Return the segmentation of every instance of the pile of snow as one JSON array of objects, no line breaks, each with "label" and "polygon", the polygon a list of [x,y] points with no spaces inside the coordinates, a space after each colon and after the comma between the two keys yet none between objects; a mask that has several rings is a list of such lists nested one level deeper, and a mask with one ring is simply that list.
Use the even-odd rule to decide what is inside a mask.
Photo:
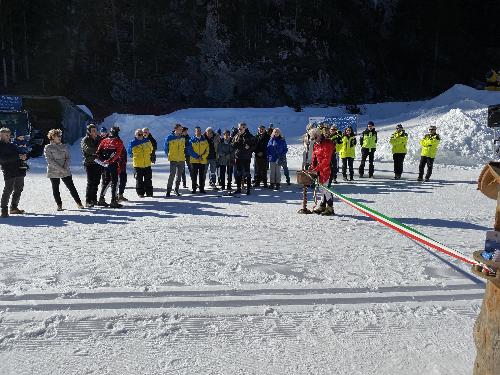
[{"label": "pile of snow", "polygon": [[[397,124],[402,123],[409,135],[408,153],[407,160],[411,162],[420,159],[420,141],[430,125],[436,125],[442,140],[436,162],[441,164],[471,166],[482,164],[493,157],[493,131],[487,127],[487,105],[500,103],[500,92],[478,90],[462,85],[456,85],[431,100],[415,102],[399,102],[363,105],[363,114],[358,117],[358,133],[363,130],[368,120],[373,120],[380,135],[375,159],[382,160],[393,160],[389,139]],[[276,127],[280,127],[290,145],[291,156],[296,156],[301,153],[300,139],[310,116],[341,115],[346,113],[343,106],[325,108],[309,107],[298,113],[289,107],[271,108],[239,108],[217,109],[197,108],[181,110],[163,116],[114,114],[104,119],[103,126],[110,127],[116,123],[122,130],[122,137],[126,143],[132,139],[135,129],[149,127],[159,143],[160,151],[162,147],[162,139],[172,131],[174,124],[180,123],[192,129],[196,126],[200,126],[204,129],[209,126],[215,129],[230,129],[236,126],[238,122],[245,121],[253,133],[260,124],[268,125],[272,123]],[[358,157],[361,152],[358,145]]]}]

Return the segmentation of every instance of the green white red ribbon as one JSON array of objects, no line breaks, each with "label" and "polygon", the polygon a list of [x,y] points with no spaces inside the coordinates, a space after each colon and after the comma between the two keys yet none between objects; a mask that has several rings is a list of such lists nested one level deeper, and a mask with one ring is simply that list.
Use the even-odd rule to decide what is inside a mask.
[{"label": "green white red ribbon", "polygon": [[[489,269],[489,267],[450,248],[442,244],[420,232],[411,227],[404,224],[377,211],[370,208],[324,185],[317,182],[315,183],[331,193],[339,199],[348,205],[359,211],[363,214],[392,229],[407,237],[408,237],[433,249],[472,265],[480,265]],[[314,176],[308,175],[312,178]]]}]

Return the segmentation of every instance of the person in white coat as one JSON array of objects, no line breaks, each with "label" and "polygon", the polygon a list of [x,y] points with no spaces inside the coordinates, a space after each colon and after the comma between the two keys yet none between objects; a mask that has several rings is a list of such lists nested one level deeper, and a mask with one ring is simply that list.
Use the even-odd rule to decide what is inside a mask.
[{"label": "person in white coat", "polygon": [[51,180],[53,196],[56,202],[58,211],[62,211],[62,202],[59,188],[61,179],[65,184],[76,203],[78,208],[84,208],[78,193],[73,183],[71,172],[69,167],[70,163],[70,152],[68,146],[62,143],[62,131],[59,129],[53,129],[48,132],[48,138],[50,143],[45,146],[44,153],[47,163],[47,177]]}]

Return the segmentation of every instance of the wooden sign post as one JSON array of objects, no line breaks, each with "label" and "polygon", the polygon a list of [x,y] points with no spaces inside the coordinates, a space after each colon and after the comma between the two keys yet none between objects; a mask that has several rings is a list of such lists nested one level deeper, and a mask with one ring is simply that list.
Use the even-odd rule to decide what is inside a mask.
[{"label": "wooden sign post", "polygon": [[[480,313],[476,321],[474,328],[474,337],[477,353],[474,369],[474,375],[489,375],[500,374],[500,262],[486,261],[481,255],[481,251],[477,251],[473,254],[475,259],[495,271],[493,274],[478,266],[473,266],[473,273],[481,277],[487,279],[486,289]],[[497,237],[500,238],[500,162],[491,162],[484,167],[479,177],[478,184],[478,189],[486,196],[497,201],[496,207],[494,228],[495,232],[488,232],[487,237],[492,237],[495,241]]]}]

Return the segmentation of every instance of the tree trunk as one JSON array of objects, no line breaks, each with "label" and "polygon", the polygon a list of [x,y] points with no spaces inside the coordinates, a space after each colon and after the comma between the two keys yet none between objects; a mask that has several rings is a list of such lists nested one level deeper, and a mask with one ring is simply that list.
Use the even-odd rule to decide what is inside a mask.
[{"label": "tree trunk", "polygon": [[2,58],[3,78],[3,84],[4,88],[7,88],[8,87],[8,83],[7,66],[5,52],[5,42],[3,36],[2,38],[1,48],[2,54]]},{"label": "tree trunk", "polygon": [[112,17],[114,30],[116,44],[117,58],[119,61],[121,56],[121,55],[119,39],[118,28],[116,15],[115,4],[114,0],[110,0],[112,13]]},{"label": "tree trunk", "polygon": [[500,374],[500,285],[496,285],[492,282],[488,280],[480,313],[476,321],[474,328],[474,339],[477,350],[477,354],[473,374],[476,375],[495,375]]},{"label": "tree trunk", "polygon": [[10,46],[11,60],[11,79],[13,84],[15,84],[17,82],[16,71],[16,63],[15,56],[14,43],[12,33],[11,34],[11,42]]},{"label": "tree trunk", "polygon": [[28,80],[30,79],[29,61],[28,52],[28,40],[27,33],[26,14],[26,10],[24,10],[23,14],[24,34],[24,63],[25,79]]}]

